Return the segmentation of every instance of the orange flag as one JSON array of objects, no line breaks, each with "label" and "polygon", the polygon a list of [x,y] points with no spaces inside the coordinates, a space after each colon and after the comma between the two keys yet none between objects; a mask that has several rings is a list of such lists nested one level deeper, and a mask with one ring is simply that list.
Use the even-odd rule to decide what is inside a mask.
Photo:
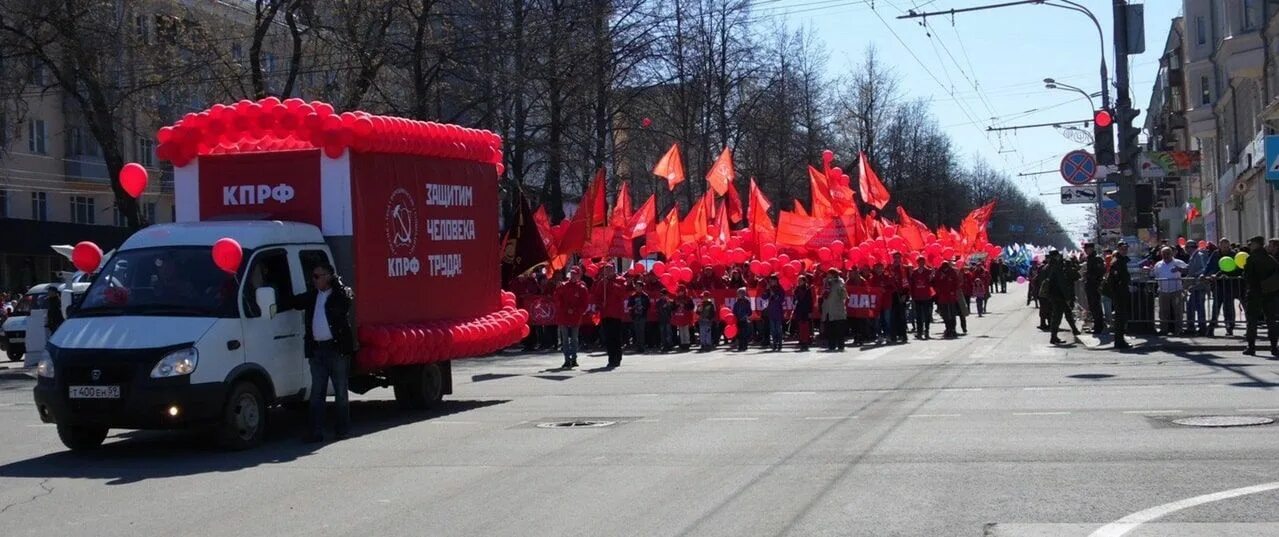
[{"label": "orange flag", "polygon": [[629,237],[633,239],[645,236],[655,223],[655,195],[651,195],[649,199],[633,214],[627,224],[627,228],[629,231]]},{"label": "orange flag", "polygon": [[768,214],[771,204],[764,195],[752,178],[750,182],[750,191],[749,196],[750,200],[748,220],[751,229],[756,238],[756,244],[761,245],[775,240],[776,230]]},{"label": "orange flag", "polygon": [[726,244],[729,234],[729,227],[730,227],[727,216],[727,210],[720,210],[716,224],[717,228],[717,235],[712,238],[720,244]]},{"label": "orange flag", "polygon": [[704,206],[706,220],[708,223],[714,220],[718,217],[718,205],[714,191],[708,189],[698,203]]},{"label": "orange flag", "polygon": [[882,210],[885,205],[889,202],[890,196],[888,191],[870,165],[869,160],[866,154],[863,152],[859,154],[859,184],[863,201]]},{"label": "orange flag", "polygon": [[835,211],[829,185],[826,175],[820,172],[811,166],[809,167],[812,214],[814,218],[824,219],[839,214]]},{"label": "orange flag", "polygon": [[960,231],[960,236],[966,244],[973,245],[977,243],[981,232],[986,226],[993,212],[995,202],[991,201],[985,205],[973,210],[965,218],[961,224]]},{"label": "orange flag", "polygon": [[533,214],[533,218],[545,248],[547,249],[548,255],[552,259],[556,257],[556,242],[553,235],[551,224],[543,204]]},{"label": "orange flag", "polygon": [[685,180],[684,169],[679,152],[678,144],[673,144],[666,154],[662,157],[653,169],[653,174],[666,179],[669,189],[673,190],[677,185]]},{"label": "orange flag", "polygon": [[657,223],[656,230],[657,240],[655,246],[657,248],[669,258],[675,254],[682,242],[680,230],[680,223],[677,212],[678,206],[671,208],[667,215],[662,221]]},{"label": "orange flag", "polygon": [[631,202],[628,183],[623,182],[616,198],[610,219],[610,225],[617,227],[624,227],[631,217]]},{"label": "orange flag", "polygon": [[809,216],[809,214],[800,201],[796,199],[793,204],[793,212],[803,216]]},{"label": "orange flag", "polygon": [[899,221],[897,233],[905,239],[910,249],[916,251],[923,250],[926,245],[924,238],[927,228],[920,222],[909,215],[904,208],[899,205],[897,209]]},{"label": "orange flag", "polygon": [[724,195],[729,189],[735,175],[732,160],[731,149],[726,146],[706,175],[706,179],[712,189],[720,195]]},{"label": "orange flag", "polygon": [[735,186],[730,185],[728,191],[725,209],[731,222],[735,224],[741,222],[744,216],[742,203]]}]

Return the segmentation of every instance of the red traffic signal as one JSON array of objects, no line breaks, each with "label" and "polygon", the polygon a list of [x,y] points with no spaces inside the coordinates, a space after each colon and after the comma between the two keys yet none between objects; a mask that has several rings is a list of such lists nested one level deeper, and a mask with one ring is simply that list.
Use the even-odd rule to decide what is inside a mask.
[{"label": "red traffic signal", "polygon": [[1095,126],[1102,128],[1109,128],[1113,123],[1113,117],[1109,111],[1103,109],[1095,112],[1094,120]]}]

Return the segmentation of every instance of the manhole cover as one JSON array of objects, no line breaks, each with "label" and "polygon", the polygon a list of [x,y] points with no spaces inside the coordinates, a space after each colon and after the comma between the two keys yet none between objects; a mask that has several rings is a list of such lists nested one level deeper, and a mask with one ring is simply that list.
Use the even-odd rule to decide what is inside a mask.
[{"label": "manhole cover", "polygon": [[564,428],[568,429],[577,428],[597,428],[610,426],[615,424],[615,421],[585,420],[572,420],[570,421],[548,422],[538,424],[537,427],[542,428]]},{"label": "manhole cover", "polygon": [[1182,418],[1173,420],[1173,423],[1186,426],[1205,427],[1238,427],[1264,425],[1273,423],[1274,419],[1266,417],[1254,416],[1201,416],[1195,417]]}]

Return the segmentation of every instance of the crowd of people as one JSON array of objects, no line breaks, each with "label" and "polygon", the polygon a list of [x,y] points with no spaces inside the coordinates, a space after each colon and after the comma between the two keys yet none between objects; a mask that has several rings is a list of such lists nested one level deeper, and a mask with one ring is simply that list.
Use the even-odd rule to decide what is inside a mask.
[{"label": "crowd of people", "polygon": [[[1075,336],[1081,334],[1075,316],[1077,283],[1082,281],[1084,299],[1079,305],[1091,323],[1094,335],[1111,334],[1116,349],[1131,348],[1126,338],[1131,322],[1146,322],[1154,324],[1162,336],[1216,336],[1218,328],[1224,325],[1226,336],[1233,336],[1237,325],[1236,308],[1242,303],[1245,321],[1246,354],[1255,354],[1259,327],[1265,322],[1272,356],[1279,357],[1279,253],[1279,239],[1267,239],[1257,236],[1238,246],[1225,237],[1215,242],[1182,240],[1173,245],[1164,240],[1137,260],[1129,258],[1129,246],[1123,243],[1099,253],[1094,244],[1085,244],[1083,254],[1070,257],[1051,251],[1044,261],[1033,261],[1028,279],[1027,303],[1039,307],[1040,328],[1051,333],[1051,344],[1065,344],[1059,335],[1063,318]],[[1153,298],[1150,308],[1138,307],[1136,302]],[[1135,308],[1141,315],[1142,319],[1134,319]]]},{"label": "crowd of people", "polygon": [[905,344],[911,333],[917,341],[934,337],[933,312],[942,318],[941,338],[955,338],[968,333],[968,316],[985,316],[990,293],[1006,293],[1010,273],[999,260],[962,265],[957,258],[930,269],[923,256],[910,262],[897,252],[890,263],[845,270],[814,265],[799,274],[794,285],[784,285],[778,274],[757,275],[744,263],[703,268],[691,281],[667,288],[653,271],[628,270],[620,274],[612,264],[606,264],[594,275],[587,274],[585,265],[574,265],[549,275],[540,269],[514,279],[509,285],[521,307],[530,310],[532,329],[524,342],[524,350],[549,352],[558,349],[564,356],[563,368],[577,368],[580,349],[596,344],[607,351],[609,368],[620,366],[624,348],[639,354],[679,352],[706,352],[727,344],[731,350],[744,351],[755,346],[775,353],[791,341],[800,353],[820,344],[832,352],[844,351],[850,342],[855,346]]}]

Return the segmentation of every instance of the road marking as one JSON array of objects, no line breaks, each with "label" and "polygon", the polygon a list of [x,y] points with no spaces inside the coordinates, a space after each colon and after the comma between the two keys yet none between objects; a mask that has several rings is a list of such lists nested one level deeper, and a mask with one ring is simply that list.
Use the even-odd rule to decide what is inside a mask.
[{"label": "road marking", "polygon": [[1203,495],[1168,503],[1131,514],[1100,528],[1092,533],[1089,537],[1121,537],[1139,526],[1177,511],[1204,504],[1272,490],[1279,489],[1279,482],[1272,482],[1253,486],[1234,489]]},{"label": "road marking", "polygon": [[909,418],[921,418],[944,417],[959,417],[961,414],[914,414],[906,416]]},{"label": "road marking", "polygon": [[775,395],[815,395],[818,393],[814,391],[778,391],[772,393]]},{"label": "road marking", "polygon": [[1023,390],[1028,391],[1037,391],[1060,390],[1066,390],[1071,388],[1069,387],[1054,387],[1056,386],[1050,387],[1047,386],[1043,387],[1024,387]]},{"label": "road marking", "polygon": [[1237,412],[1257,412],[1266,413],[1275,412],[1279,412],[1279,408],[1244,408],[1240,409],[1237,409]]},{"label": "road marking", "polygon": [[1173,414],[1182,413],[1185,411],[1179,410],[1129,410],[1127,411],[1123,411],[1124,414]]},{"label": "road marking", "polygon": [[802,418],[805,420],[834,420],[855,419],[858,417],[856,416],[811,416]]},{"label": "road marking", "polygon": [[653,393],[643,393],[641,394],[633,394],[634,396],[639,397],[657,397],[661,394]]},{"label": "road marking", "polygon": [[940,391],[947,392],[976,392],[983,391],[983,388],[945,388]]},{"label": "road marking", "polygon": [[710,418],[707,418],[707,421],[756,421],[760,418],[756,417],[714,417]]},{"label": "road marking", "polygon": [[644,422],[648,423],[661,421],[659,419],[647,418],[643,419],[638,419],[634,421],[637,422]]},{"label": "road marking", "polygon": [[1070,415],[1072,412],[1013,412],[1012,415],[1017,416],[1038,416],[1061,415]]},{"label": "road marking", "polygon": [[1162,388],[1166,385],[1156,384],[1158,385],[1121,385],[1107,386],[1111,388],[1124,389],[1147,389]]}]

